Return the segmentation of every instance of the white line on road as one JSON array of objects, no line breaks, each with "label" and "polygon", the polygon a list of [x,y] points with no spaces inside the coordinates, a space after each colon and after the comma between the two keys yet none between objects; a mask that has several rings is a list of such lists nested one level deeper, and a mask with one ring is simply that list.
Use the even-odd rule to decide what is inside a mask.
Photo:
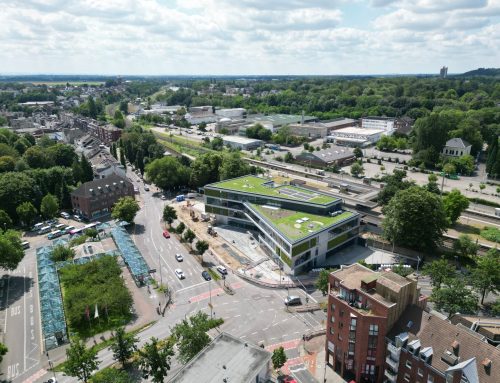
[{"label": "white line on road", "polygon": [[7,325],[8,311],[9,293],[10,280],[10,276],[11,275],[7,274],[7,290],[5,304],[5,321],[3,331],[5,334],[7,331]]},{"label": "white line on road", "polygon": [[210,282],[206,281],[204,282],[203,282],[193,285],[177,290],[176,293],[179,293],[183,291],[197,287],[202,285],[207,284]]},{"label": "white line on road", "polygon": [[[24,293],[23,296],[23,303],[24,309],[23,307],[24,321],[24,333],[23,342],[24,346],[23,363],[23,374],[26,370],[26,320],[26,293]],[[23,267],[23,290],[26,291],[26,269],[27,268]]]}]

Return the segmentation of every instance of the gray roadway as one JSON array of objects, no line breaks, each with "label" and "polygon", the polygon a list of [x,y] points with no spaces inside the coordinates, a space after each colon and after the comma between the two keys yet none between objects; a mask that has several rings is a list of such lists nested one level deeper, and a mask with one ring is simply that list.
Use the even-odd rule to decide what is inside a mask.
[{"label": "gray roadway", "polygon": [[33,246],[27,250],[24,258],[14,271],[4,273],[1,279],[0,294],[1,309],[0,318],[0,324],[4,333],[3,343],[7,345],[9,352],[4,356],[1,366],[2,378],[16,382],[21,382],[41,368],[40,318],[38,300],[38,292],[36,280],[36,274],[35,243],[42,238],[29,238]]}]

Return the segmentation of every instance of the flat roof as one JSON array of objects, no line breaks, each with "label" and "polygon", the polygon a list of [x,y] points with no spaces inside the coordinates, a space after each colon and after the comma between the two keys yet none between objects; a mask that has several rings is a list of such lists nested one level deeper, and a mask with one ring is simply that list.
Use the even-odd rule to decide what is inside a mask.
[{"label": "flat roof", "polygon": [[[247,116],[247,119],[256,122],[268,121],[276,125],[282,125],[300,122],[302,119],[302,115],[274,114],[270,115],[251,115]],[[314,116],[304,116],[304,121],[310,121],[318,119]]]},{"label": "flat roof", "polygon": [[260,143],[263,141],[262,140],[244,137],[242,136],[224,136],[222,137],[223,141],[231,142],[241,144],[245,144]]},{"label": "flat roof", "polygon": [[342,221],[355,216],[356,215],[348,210],[334,217],[330,216],[317,215],[303,212],[284,209],[268,205],[249,204],[262,218],[286,237],[292,241],[296,241],[329,228]]},{"label": "flat roof", "polygon": [[373,135],[378,134],[385,133],[385,130],[381,129],[360,128],[356,127],[344,127],[346,128],[341,128],[333,131],[329,134],[334,135],[337,133],[353,134],[366,135]]},{"label": "flat roof", "polygon": [[179,383],[185,382],[186,383],[200,382],[207,383],[220,383],[224,381],[231,382],[246,383],[255,382],[255,378],[262,370],[267,369],[271,357],[271,353],[255,345],[246,342],[229,334],[222,332],[206,347],[176,373],[169,381]]},{"label": "flat roof", "polygon": [[339,198],[316,191],[309,190],[305,188],[289,185],[282,185],[274,183],[274,181],[250,175],[232,179],[211,184],[205,186],[257,195],[262,195],[281,199],[301,201],[319,205],[326,205],[340,200]]}]

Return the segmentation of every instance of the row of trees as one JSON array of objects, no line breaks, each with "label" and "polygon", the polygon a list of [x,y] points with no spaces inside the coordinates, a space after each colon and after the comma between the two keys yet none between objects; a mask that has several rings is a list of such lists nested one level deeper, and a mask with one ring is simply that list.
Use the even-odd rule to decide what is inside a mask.
[{"label": "row of trees", "polygon": [[256,172],[256,168],[247,164],[238,152],[220,152],[216,153],[208,153],[198,156],[194,161],[190,163],[185,160],[170,156],[155,160],[146,166],[147,179],[155,184],[159,187],[165,190],[170,190],[177,189],[184,186],[189,186],[194,188],[203,186],[209,183],[227,179],[237,177]]},{"label": "row of trees", "polygon": [[[483,305],[485,297],[489,293],[498,293],[500,290],[500,252],[496,249],[491,249],[484,256],[472,258],[473,263],[470,268],[468,277],[458,276],[455,270],[455,265],[451,264],[445,257],[427,264],[423,267],[422,272],[430,277],[433,288],[431,299],[436,305],[438,309],[447,312],[450,316],[457,312],[464,313],[474,313],[477,309],[478,301]],[[467,245],[468,251],[474,251],[469,245]]]},{"label": "row of trees", "polygon": [[[207,333],[210,329],[219,326],[223,323],[223,319],[211,318],[201,311],[175,325],[169,338],[162,340],[152,337],[142,348],[138,348],[138,338],[132,333],[127,334],[124,328],[118,328],[115,332],[112,343],[110,347],[113,353],[113,358],[125,368],[131,362],[136,365],[142,373],[144,379],[149,379],[155,383],[160,383],[164,381],[171,367],[171,359],[177,349],[179,361],[186,363],[205,347],[211,340]],[[82,340],[75,338],[66,352],[67,360],[64,365],[64,371],[67,375],[76,377],[86,383],[91,379],[93,383],[97,381],[108,382],[115,381],[116,377],[123,377],[126,382],[125,374],[121,374],[117,371],[103,370],[103,374],[108,376],[106,381],[100,372],[92,377],[93,372],[98,369],[100,362],[97,356],[97,351],[92,348],[87,348]]]}]

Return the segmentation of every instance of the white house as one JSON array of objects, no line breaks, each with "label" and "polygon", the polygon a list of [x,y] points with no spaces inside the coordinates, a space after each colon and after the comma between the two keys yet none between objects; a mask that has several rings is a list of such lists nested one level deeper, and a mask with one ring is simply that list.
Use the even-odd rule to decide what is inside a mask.
[{"label": "white house", "polygon": [[448,140],[445,145],[443,149],[442,154],[449,157],[459,157],[465,155],[470,154],[472,145],[466,141],[460,138],[453,138]]}]

